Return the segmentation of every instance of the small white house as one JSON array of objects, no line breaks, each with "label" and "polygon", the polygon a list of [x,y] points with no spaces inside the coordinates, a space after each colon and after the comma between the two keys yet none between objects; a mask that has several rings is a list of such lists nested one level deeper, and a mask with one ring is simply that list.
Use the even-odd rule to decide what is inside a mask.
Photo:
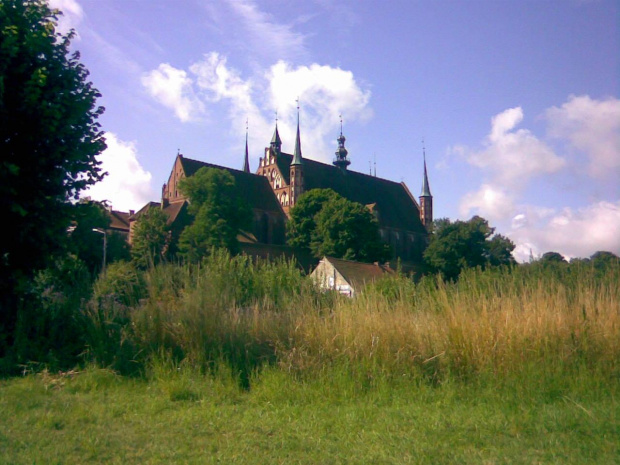
[{"label": "small white house", "polygon": [[387,274],[391,274],[395,272],[389,266],[384,265],[364,263],[334,258],[325,256],[321,259],[318,265],[311,274],[311,278],[318,284],[321,289],[328,290],[334,290],[340,293],[351,297],[360,292],[364,285],[376,280]]}]

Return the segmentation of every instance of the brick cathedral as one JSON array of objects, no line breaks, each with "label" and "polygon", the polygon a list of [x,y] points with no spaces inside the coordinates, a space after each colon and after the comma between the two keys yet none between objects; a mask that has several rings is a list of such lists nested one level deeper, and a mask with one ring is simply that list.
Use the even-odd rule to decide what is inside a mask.
[{"label": "brick cathedral", "polygon": [[350,163],[342,129],[337,140],[338,145],[332,165],[303,158],[298,115],[295,146],[293,155],[282,152],[282,143],[276,123],[272,139],[260,160],[256,173],[251,173],[249,164],[247,134],[243,170],[237,170],[190,159],[178,153],[167,183],[163,185],[161,202],[151,202],[131,218],[136,219],[142,211],[157,206],[167,213],[171,225],[178,225],[179,229],[187,223],[187,200],[178,189],[178,183],[182,178],[191,176],[202,167],[209,167],[228,171],[234,178],[241,197],[251,206],[253,213],[252,231],[243,231],[239,237],[243,250],[254,255],[296,255],[286,247],[285,227],[289,212],[303,193],[313,189],[330,188],[347,199],[365,205],[378,221],[382,240],[391,245],[394,252],[393,263],[399,260],[404,269],[414,269],[421,263],[422,255],[428,241],[428,229],[432,221],[432,202],[425,160],[421,195],[418,202],[403,182],[399,183],[347,169]]}]

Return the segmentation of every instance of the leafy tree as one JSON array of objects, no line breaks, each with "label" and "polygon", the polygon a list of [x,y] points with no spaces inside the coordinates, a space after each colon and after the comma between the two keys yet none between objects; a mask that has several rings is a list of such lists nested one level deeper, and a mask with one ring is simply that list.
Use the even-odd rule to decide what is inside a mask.
[{"label": "leafy tree", "polygon": [[557,252],[551,251],[550,251],[543,254],[540,260],[540,262],[545,263],[567,263],[564,257],[564,256]]},{"label": "leafy tree", "polygon": [[435,222],[429,245],[424,253],[424,260],[430,270],[441,273],[445,279],[456,279],[463,269],[479,266],[484,267],[491,265],[507,265],[516,263],[511,254],[515,246],[509,239],[498,234],[493,236],[494,228],[490,227],[485,219],[475,216],[468,221],[458,221],[452,222],[446,219],[440,219]]},{"label": "leafy tree", "polygon": [[56,16],[44,0],[1,0],[0,5],[0,154],[0,206],[6,226],[0,246],[0,327],[9,332],[15,323],[19,290],[35,270],[43,268],[51,261],[52,255],[62,249],[67,240],[66,230],[72,217],[70,199],[76,199],[83,189],[101,179],[103,175],[95,158],[106,146],[97,120],[104,110],[95,104],[100,94],[87,79],[88,72],[79,60],[79,54],[68,52],[73,32],[63,36],[55,32]]},{"label": "leafy tree", "polygon": [[590,258],[590,260],[596,268],[606,268],[612,266],[616,266],[620,265],[620,258],[612,252],[604,251],[596,251]]},{"label": "leafy tree", "polygon": [[290,245],[309,249],[317,258],[326,255],[363,262],[386,261],[392,256],[390,247],[380,240],[378,223],[366,207],[358,203],[352,202],[339,195],[330,189],[315,189],[301,196],[298,203],[291,209],[291,218],[288,225],[288,241]]},{"label": "leafy tree", "polygon": [[326,202],[340,197],[336,192],[331,189],[314,189],[305,193],[299,197],[298,201],[290,211],[290,218],[287,224],[287,242],[292,246],[302,248],[309,250],[313,234],[316,229],[316,224],[315,217],[321,210]]},{"label": "leafy tree", "polygon": [[193,223],[185,228],[181,234],[179,244],[180,251],[189,261],[196,261],[207,255],[212,248],[224,248],[235,254],[239,251],[239,244],[237,238],[239,231],[250,227],[252,215],[251,208],[238,194],[233,176],[225,170],[203,167],[192,176],[184,179],[179,184],[180,191],[189,198],[188,212],[194,217]]},{"label": "leafy tree", "polygon": [[170,250],[169,239],[169,233],[170,229],[167,223],[168,218],[161,208],[155,207],[151,207],[138,218],[134,228],[132,240],[131,254],[133,262],[140,267],[145,268],[152,264],[156,264],[166,259]]}]

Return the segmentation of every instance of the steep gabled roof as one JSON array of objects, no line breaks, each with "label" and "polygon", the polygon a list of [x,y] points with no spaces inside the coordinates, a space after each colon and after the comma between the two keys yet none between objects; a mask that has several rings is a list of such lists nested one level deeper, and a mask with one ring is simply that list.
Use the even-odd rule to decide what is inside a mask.
[{"label": "steep gabled roof", "polygon": [[395,272],[388,266],[368,263],[364,263],[340,259],[325,256],[324,259],[333,265],[333,266],[346,280],[349,283],[358,289],[365,284],[367,284],[380,278],[387,274],[392,274]]},{"label": "steep gabled roof", "polygon": [[266,211],[282,213],[281,206],[272,190],[266,177],[208,163],[190,159],[184,157],[180,157],[181,163],[186,176],[188,177],[194,175],[201,167],[206,167],[224,170],[228,171],[233,177],[237,188],[240,195],[252,208]]},{"label": "steep gabled roof", "polygon": [[[383,226],[406,230],[426,234],[426,230],[420,220],[419,206],[404,184],[391,181],[349,170],[343,170],[335,166],[322,163],[305,158],[303,167],[304,173],[304,187],[306,191],[318,188],[330,188],[347,199],[366,205],[376,203],[376,208],[379,213],[379,222]],[[290,184],[290,166],[293,156],[282,152],[277,158],[277,165],[287,184]]]},{"label": "steep gabled roof", "polygon": [[114,210],[110,210],[108,214],[110,218],[110,223],[109,228],[116,230],[125,231],[129,231],[130,228],[129,223],[130,214],[127,212],[123,212]]}]

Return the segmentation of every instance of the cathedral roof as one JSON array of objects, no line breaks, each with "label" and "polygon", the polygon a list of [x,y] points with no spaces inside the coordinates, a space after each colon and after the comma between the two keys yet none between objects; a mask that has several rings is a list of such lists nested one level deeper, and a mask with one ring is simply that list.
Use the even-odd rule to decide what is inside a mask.
[{"label": "cathedral roof", "polygon": [[[383,226],[426,234],[426,231],[420,220],[419,208],[416,201],[404,184],[349,170],[342,170],[335,166],[322,163],[305,158],[303,167],[304,173],[304,187],[306,191],[317,188],[330,188],[347,199],[366,205],[375,203],[379,216],[379,223]],[[278,169],[283,176],[286,183],[290,185],[290,166],[293,156],[282,152],[277,158]]]},{"label": "cathedral roof", "polygon": [[252,208],[266,211],[277,212],[281,212],[281,206],[273,192],[266,177],[204,162],[190,159],[184,157],[180,157],[181,163],[186,176],[188,177],[194,174],[202,167],[207,167],[225,170],[229,172],[235,180],[235,183],[240,195]]}]

